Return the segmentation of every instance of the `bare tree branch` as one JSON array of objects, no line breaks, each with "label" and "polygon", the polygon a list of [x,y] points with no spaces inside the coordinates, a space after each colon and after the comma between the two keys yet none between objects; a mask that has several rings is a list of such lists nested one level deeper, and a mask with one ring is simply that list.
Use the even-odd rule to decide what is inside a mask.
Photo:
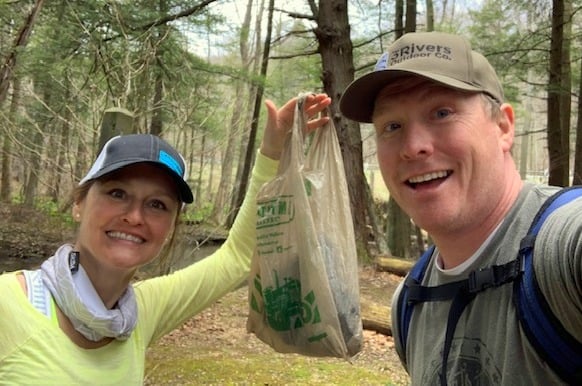
[{"label": "bare tree branch", "polygon": [[16,62],[18,49],[27,45],[29,37],[36,19],[42,7],[44,0],[37,0],[26,19],[14,42],[13,46],[0,69],[0,105],[2,104],[6,97],[10,81]]},{"label": "bare tree branch", "polygon": [[284,14],[292,18],[299,19],[304,19],[312,21],[316,21],[317,20],[315,16],[306,14],[303,14],[295,12],[291,12],[283,9],[277,8],[273,9]]},{"label": "bare tree branch", "polygon": [[[130,30],[135,31],[146,31],[154,27],[162,25],[181,18],[190,16],[199,12],[205,8],[212,3],[216,2],[218,0],[205,0],[200,3],[194,6],[177,13],[169,15],[137,27],[129,28]],[[118,34],[106,38],[102,41],[108,41],[113,40],[119,38],[122,34]]]}]

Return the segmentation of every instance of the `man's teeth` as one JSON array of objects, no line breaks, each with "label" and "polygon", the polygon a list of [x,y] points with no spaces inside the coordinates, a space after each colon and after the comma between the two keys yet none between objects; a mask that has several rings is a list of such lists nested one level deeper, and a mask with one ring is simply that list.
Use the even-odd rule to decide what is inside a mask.
[{"label": "man's teeth", "polygon": [[145,241],[144,240],[138,237],[125,233],[124,233],[117,231],[111,231],[107,233],[110,237],[123,240],[131,241],[137,243],[142,243]]},{"label": "man's teeth", "polygon": [[409,183],[420,183],[429,181],[440,178],[446,177],[448,173],[445,171],[440,171],[438,172],[434,172],[426,174],[420,176],[416,176],[409,179]]}]

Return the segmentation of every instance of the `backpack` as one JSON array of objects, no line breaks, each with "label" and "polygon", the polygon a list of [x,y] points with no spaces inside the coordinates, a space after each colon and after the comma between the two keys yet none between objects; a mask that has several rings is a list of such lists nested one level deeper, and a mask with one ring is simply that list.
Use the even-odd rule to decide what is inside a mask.
[{"label": "backpack", "polygon": [[505,264],[492,266],[471,272],[467,279],[434,287],[422,286],[421,284],[435,247],[430,247],[413,267],[406,278],[396,302],[397,312],[398,337],[401,343],[403,355],[401,359],[405,364],[406,343],[409,326],[415,304],[428,301],[452,300],[448,317],[442,361],[441,384],[446,385],[446,367],[455,327],[465,307],[479,293],[489,288],[494,288],[513,281],[513,300],[520,323],[529,341],[543,360],[568,384],[582,384],[582,342],[579,342],[567,332],[552,312],[537,283],[532,262],[535,239],[544,221],[554,210],[575,199],[582,196],[582,186],[562,189],[547,199],[536,215],[526,235],[521,241],[517,258]]}]

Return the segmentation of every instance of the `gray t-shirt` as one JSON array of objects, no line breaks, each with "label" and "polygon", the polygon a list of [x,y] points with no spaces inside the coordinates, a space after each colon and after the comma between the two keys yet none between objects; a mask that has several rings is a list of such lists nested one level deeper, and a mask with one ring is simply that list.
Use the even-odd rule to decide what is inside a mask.
[{"label": "gray t-shirt", "polygon": [[[480,293],[465,309],[456,326],[447,365],[447,380],[449,385],[555,385],[564,384],[560,379],[538,355],[520,326],[512,299],[513,285],[507,284]],[[577,199],[552,213],[543,224],[535,244],[533,262],[540,289],[550,307],[569,333],[582,342],[582,199]],[[445,275],[435,267],[435,250],[422,284],[428,286],[435,286],[467,278],[471,271],[484,267],[506,263],[516,258],[521,240],[526,233],[536,213],[546,199],[558,190],[553,187],[525,184],[512,208],[487,245],[473,263],[457,276]],[[407,368],[413,385],[439,385],[444,338],[451,301],[418,303],[414,310],[409,329],[406,353]],[[402,347],[398,339],[397,325],[393,322],[393,332],[398,353],[402,358]],[[392,320],[397,321],[395,302],[403,284],[394,293],[392,308]]]}]

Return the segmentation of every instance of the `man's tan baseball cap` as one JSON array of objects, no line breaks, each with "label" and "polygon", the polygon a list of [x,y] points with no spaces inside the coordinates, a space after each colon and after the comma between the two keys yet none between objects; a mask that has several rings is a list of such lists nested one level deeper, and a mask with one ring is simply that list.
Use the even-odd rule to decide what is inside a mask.
[{"label": "man's tan baseball cap", "polygon": [[353,81],[345,90],[340,101],[340,110],[344,116],[355,121],[371,123],[375,100],[379,92],[392,81],[405,75],[415,75],[426,78],[448,87],[461,90],[486,93],[502,104],[504,98],[502,86],[493,68],[484,56],[472,50],[469,42],[461,36],[439,32],[415,32],[406,34],[394,42],[380,58],[373,71]]}]

